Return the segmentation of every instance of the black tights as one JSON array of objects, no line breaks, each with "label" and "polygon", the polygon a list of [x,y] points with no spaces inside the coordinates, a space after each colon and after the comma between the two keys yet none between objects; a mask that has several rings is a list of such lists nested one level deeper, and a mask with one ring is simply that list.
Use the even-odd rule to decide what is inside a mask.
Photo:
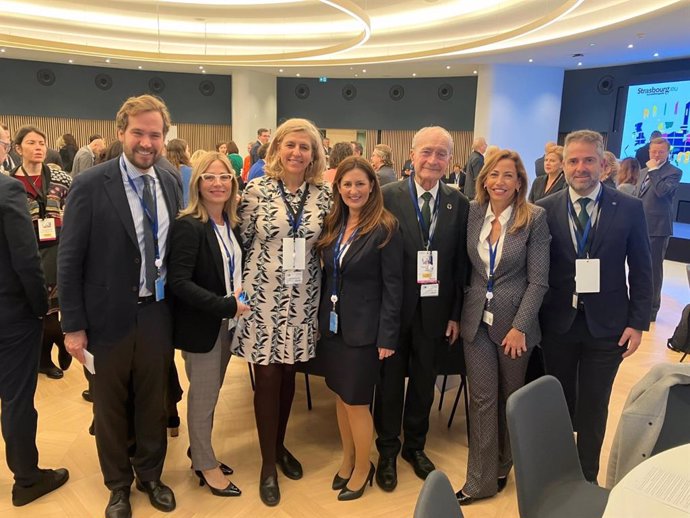
[{"label": "black tights", "polygon": [[290,412],[295,390],[295,377],[296,371],[294,365],[281,364],[258,365],[254,364],[255,380],[254,407],[262,459],[261,479],[276,473],[276,461],[277,453],[282,451]]},{"label": "black tights", "polygon": [[51,356],[53,344],[57,345],[62,355],[66,354],[64,341],[64,337],[58,316],[58,312],[54,312],[45,316],[43,320],[43,335],[41,352],[40,357],[40,367],[45,368],[54,367]]}]

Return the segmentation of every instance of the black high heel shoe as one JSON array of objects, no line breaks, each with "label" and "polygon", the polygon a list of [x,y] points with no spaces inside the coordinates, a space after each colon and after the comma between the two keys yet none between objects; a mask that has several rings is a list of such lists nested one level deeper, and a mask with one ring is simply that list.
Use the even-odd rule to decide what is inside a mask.
[{"label": "black high heel shoe", "polygon": [[341,490],[346,487],[346,486],[350,479],[350,477],[346,478],[340,477],[338,473],[336,473],[332,483],[332,489],[335,490]]},{"label": "black high heel shoe", "polygon": [[[232,468],[221,462],[219,462],[219,467],[224,475],[231,475],[235,472]],[[187,450],[187,455],[190,460],[191,460],[191,450],[190,446]],[[190,469],[193,468],[193,464],[190,468]]]},{"label": "black high heel shoe", "polygon": [[341,490],[337,497],[339,501],[347,501],[354,500],[360,498],[363,494],[368,483],[371,487],[373,484],[373,478],[375,473],[375,469],[374,465],[370,461],[370,469],[366,479],[362,487],[358,490],[354,491],[350,489],[346,486]]},{"label": "black high heel shoe", "polygon": [[212,494],[216,496],[227,497],[236,497],[241,495],[241,490],[231,482],[228,482],[228,486],[222,489],[218,489],[210,485],[206,479],[202,471],[195,470],[195,474],[199,477],[199,486],[202,487],[207,484]]}]

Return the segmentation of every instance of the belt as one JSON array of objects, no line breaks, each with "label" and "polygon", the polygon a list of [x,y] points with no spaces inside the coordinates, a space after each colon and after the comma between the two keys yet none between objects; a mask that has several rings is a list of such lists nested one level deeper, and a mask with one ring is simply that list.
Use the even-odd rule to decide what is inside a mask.
[{"label": "belt", "polygon": [[152,303],[156,301],[154,295],[148,295],[150,296],[140,297],[138,299],[138,303],[139,305],[143,305]]}]

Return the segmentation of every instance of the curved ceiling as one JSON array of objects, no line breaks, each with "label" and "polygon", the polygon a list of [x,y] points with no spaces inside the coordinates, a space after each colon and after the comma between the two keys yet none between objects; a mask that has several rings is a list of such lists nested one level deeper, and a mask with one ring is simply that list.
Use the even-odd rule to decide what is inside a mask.
[{"label": "curved ceiling", "polygon": [[[679,38],[672,56],[667,51],[665,57],[683,57],[690,52],[687,26],[690,21],[690,5],[687,0],[301,0],[204,0],[121,0],[98,3],[89,0],[3,0],[0,24],[0,45],[11,51],[2,57],[101,64],[107,59],[121,67],[190,71],[194,66],[221,74],[240,67],[275,72],[278,67],[302,71],[304,75],[352,76],[352,71],[366,65],[368,76],[385,76],[397,69],[406,71],[419,66],[422,75],[458,75],[458,71],[426,74],[422,63],[440,64],[465,65],[464,73],[479,63],[512,62],[511,53],[545,51],[584,38],[591,42],[601,35],[632,30],[628,40],[660,37]],[[682,33],[664,33],[661,27],[684,19]],[[561,67],[563,63],[543,63]]]}]

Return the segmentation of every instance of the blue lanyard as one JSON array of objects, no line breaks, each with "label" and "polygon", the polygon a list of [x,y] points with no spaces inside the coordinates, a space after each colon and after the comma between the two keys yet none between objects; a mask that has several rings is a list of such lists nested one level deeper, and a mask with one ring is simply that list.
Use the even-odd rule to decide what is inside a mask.
[{"label": "blue lanyard", "polygon": [[[577,216],[569,194],[567,197],[567,202],[569,215],[574,226],[578,258],[585,258],[589,253],[589,249],[591,245],[591,241],[590,237],[592,226],[592,221],[594,217],[598,212],[599,203],[603,192],[603,188],[601,187],[593,206],[592,215],[588,220],[584,230]],[[587,209],[581,208],[582,211]]]},{"label": "blue lanyard", "polygon": [[493,248],[491,245],[490,238],[490,235],[488,239],[489,253],[489,274],[487,286],[487,299],[490,300],[493,298],[493,291],[494,275],[495,265],[500,239],[500,235],[495,244]]},{"label": "blue lanyard", "polygon": [[156,265],[155,266],[160,270],[160,255],[158,239],[158,225],[157,202],[157,198],[155,190],[155,182],[154,180],[152,196],[154,201],[153,214],[144,201],[142,196],[139,193],[126,165],[124,158],[121,158],[121,166],[127,177],[130,186],[140,202],[143,212],[151,227],[153,236]]},{"label": "blue lanyard", "polygon": [[[415,209],[422,236],[428,233],[426,227],[419,205],[415,187],[414,184],[414,172],[412,172],[409,177],[409,189],[413,205]],[[428,234],[429,238],[424,244],[425,249],[428,250],[433,240],[436,228],[434,224],[436,220],[440,203],[438,192],[436,198],[434,205],[434,210],[430,222],[430,227]],[[431,230],[432,227],[433,233]]]},{"label": "blue lanyard", "polygon": [[296,212],[288,200],[282,180],[278,180],[278,186],[288,214],[288,219],[293,232],[292,238],[298,238],[298,230],[301,224],[304,211],[304,207],[309,191],[309,184],[305,185],[305,190],[300,201],[299,207]]},{"label": "blue lanyard", "polygon": [[345,244],[341,248],[342,239],[343,239],[346,227],[346,223],[343,225],[335,245],[334,253],[333,266],[334,273],[333,274],[334,278],[332,290],[331,301],[333,304],[333,309],[335,312],[335,305],[338,300],[338,280],[340,268],[340,259],[347,248],[354,240],[358,232],[359,228],[355,229]]},{"label": "blue lanyard", "polygon": [[[235,264],[234,247],[233,249],[233,253],[231,253],[224,241],[216,224],[214,220],[211,218],[211,222],[215,232],[218,236],[221,243],[222,244],[228,258],[228,264],[229,268],[230,280],[231,291],[235,290],[234,289],[234,276]],[[232,245],[233,241],[232,240],[229,220],[227,214],[223,213],[223,217],[228,238],[228,242]]]}]

